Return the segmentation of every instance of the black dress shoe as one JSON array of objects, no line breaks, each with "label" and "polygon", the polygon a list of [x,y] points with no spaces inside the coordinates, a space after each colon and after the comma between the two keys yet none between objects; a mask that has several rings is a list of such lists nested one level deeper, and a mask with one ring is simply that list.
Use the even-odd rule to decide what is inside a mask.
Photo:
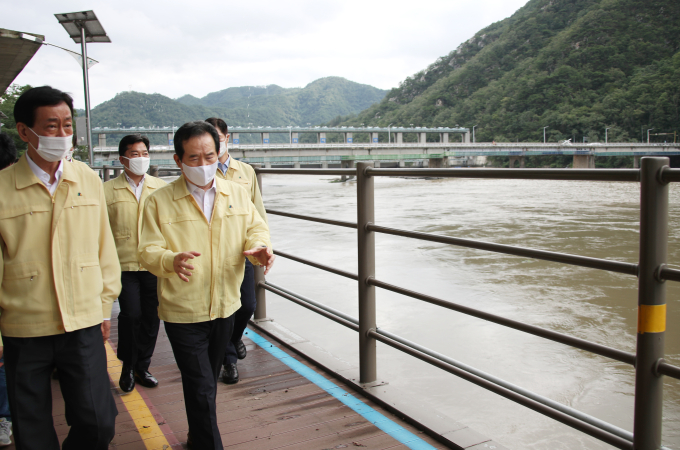
[{"label": "black dress shoe", "polygon": [[158,386],[159,383],[157,379],[146,370],[144,371],[134,370],[134,376],[137,382],[141,385],[148,388],[152,388]]},{"label": "black dress shoe", "polygon": [[246,358],[247,354],[246,346],[245,345],[242,340],[239,340],[235,347],[237,358],[241,360]]},{"label": "black dress shoe", "polygon": [[119,381],[119,386],[121,390],[125,393],[129,393],[133,390],[135,386],[135,382],[134,371],[132,367],[123,364]]},{"label": "black dress shoe", "polygon": [[228,364],[224,365],[224,370],[222,376],[222,381],[227,384],[236,384],[239,380],[239,375],[237,367],[237,364],[233,363],[234,364]]}]

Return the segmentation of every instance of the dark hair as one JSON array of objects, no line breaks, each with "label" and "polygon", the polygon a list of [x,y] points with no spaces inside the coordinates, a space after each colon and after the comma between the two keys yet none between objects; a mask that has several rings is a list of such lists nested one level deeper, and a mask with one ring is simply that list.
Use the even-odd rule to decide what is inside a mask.
[{"label": "dark hair", "polygon": [[177,130],[174,136],[174,144],[175,152],[181,161],[184,154],[184,143],[190,139],[190,138],[202,136],[206,134],[210,134],[213,137],[216,153],[219,148],[219,136],[215,127],[209,123],[203,121],[187,122]]},{"label": "dark hair", "polygon": [[228,128],[227,124],[223,119],[219,118],[212,117],[207,119],[206,118],[205,122],[209,123],[221,131],[224,135],[228,134]]},{"label": "dark hair", "polygon": [[37,108],[45,106],[56,106],[62,103],[66,103],[71,112],[71,116],[73,116],[73,100],[71,96],[66,93],[48,86],[43,86],[30,89],[23,93],[17,100],[14,107],[14,118],[16,123],[23,123],[29,127],[33,127],[35,119],[35,112]]},{"label": "dark hair", "polygon": [[0,170],[5,168],[16,162],[17,156],[17,150],[14,142],[12,138],[8,135],[4,133],[0,133]]},{"label": "dark hair", "polygon": [[148,150],[150,149],[150,142],[147,136],[144,136],[140,134],[135,134],[131,135],[128,135],[122,138],[119,144],[118,150],[119,152],[119,156],[125,156],[126,151],[127,151],[129,146],[133,145],[139,142],[143,142]]}]

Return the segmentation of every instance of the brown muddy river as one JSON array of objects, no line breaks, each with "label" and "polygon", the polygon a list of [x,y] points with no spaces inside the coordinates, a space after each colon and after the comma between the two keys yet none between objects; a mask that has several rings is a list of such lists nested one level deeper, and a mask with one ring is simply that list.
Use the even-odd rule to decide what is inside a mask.
[{"label": "brown muddy river", "polygon": [[[383,226],[637,263],[639,222],[639,184],[602,182],[376,178],[376,223]],[[376,238],[376,277],[382,281],[631,352],[635,350],[637,298],[637,279],[631,276],[378,234]],[[631,431],[633,423],[634,371],[630,366],[377,288],[378,326],[450,357]],[[604,449],[610,446],[472,384],[378,343],[378,375],[382,379],[511,449]],[[279,175],[265,175],[263,184],[265,205],[270,209],[356,222],[356,183],[330,183],[331,177]],[[269,215],[273,244],[279,250],[356,273],[356,234],[354,230]],[[273,294],[267,293],[269,317],[354,365],[358,365],[358,334]],[[279,257],[267,280],[357,317],[356,282]],[[665,379],[663,445],[680,450],[680,381]],[[673,364],[680,365],[680,283],[668,282],[667,301],[666,359]],[[680,268],[680,185],[671,185],[669,266]]]}]

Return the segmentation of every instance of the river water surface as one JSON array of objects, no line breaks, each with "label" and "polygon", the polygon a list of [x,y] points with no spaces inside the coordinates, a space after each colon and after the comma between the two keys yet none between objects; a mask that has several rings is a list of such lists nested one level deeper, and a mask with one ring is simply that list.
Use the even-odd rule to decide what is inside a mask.
[{"label": "river water surface", "polygon": [[[561,181],[375,178],[376,224],[396,228],[636,263],[638,252],[639,220],[639,183]],[[637,279],[631,276],[379,234],[376,238],[376,279],[500,315],[631,352],[635,350],[637,302]],[[626,429],[632,431],[634,374],[631,366],[377,288],[377,326],[450,357]],[[512,449],[604,449],[610,446],[378,342],[378,377],[414,396],[420,401]],[[263,185],[266,208],[356,222],[356,183],[331,183],[332,177],[277,175],[265,175]],[[268,215],[273,244],[279,250],[356,273],[356,230]],[[267,294],[267,316],[358,367],[358,334],[269,292]],[[357,317],[357,291],[356,282],[279,257],[267,280]],[[680,382],[665,380],[663,444],[680,450]],[[666,360],[680,365],[680,283],[668,282]],[[680,186],[673,184],[670,191],[669,264],[680,268]]]}]

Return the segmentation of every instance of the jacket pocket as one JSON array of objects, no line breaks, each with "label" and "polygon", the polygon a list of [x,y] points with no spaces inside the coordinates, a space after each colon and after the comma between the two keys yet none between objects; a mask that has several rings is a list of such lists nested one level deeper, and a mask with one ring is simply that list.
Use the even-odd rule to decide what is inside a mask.
[{"label": "jacket pocket", "polygon": [[74,307],[76,312],[83,307],[89,307],[95,302],[100,301],[100,296],[103,289],[103,282],[99,260],[97,253],[87,253],[77,256],[71,264],[71,279],[73,290]]},{"label": "jacket pocket", "polygon": [[4,274],[2,282],[2,294],[0,297],[0,306],[5,310],[20,310],[27,313],[36,312],[41,312],[39,306],[43,304],[45,295],[48,291],[46,284],[47,284],[48,278],[42,269],[42,265],[38,262],[26,262],[24,263],[9,264],[4,266]]}]

